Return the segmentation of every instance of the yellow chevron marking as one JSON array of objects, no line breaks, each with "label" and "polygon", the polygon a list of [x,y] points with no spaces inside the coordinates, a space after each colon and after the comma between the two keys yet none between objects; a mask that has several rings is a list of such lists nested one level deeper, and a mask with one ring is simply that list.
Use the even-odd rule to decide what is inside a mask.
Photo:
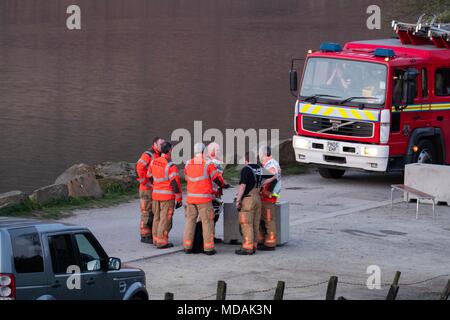
[{"label": "yellow chevron marking", "polygon": [[305,104],[301,106],[301,112],[303,113],[307,113],[309,109],[311,106],[310,104]]},{"label": "yellow chevron marking", "polygon": [[334,108],[328,107],[327,107],[325,112],[323,114],[324,116],[328,116],[332,114],[334,110]]},{"label": "yellow chevron marking", "polygon": [[363,119],[362,118],[361,113],[356,110],[350,110],[350,111],[354,118],[355,118],[359,120]]},{"label": "yellow chevron marking", "polygon": [[315,115],[318,115],[320,112],[322,108],[321,106],[318,106],[314,107],[311,113]]},{"label": "yellow chevron marking", "polygon": [[345,109],[340,109],[341,108],[337,109],[337,110],[343,119],[344,118],[349,118],[349,116],[347,114]]},{"label": "yellow chevron marking", "polygon": [[363,112],[367,119],[372,120],[370,121],[375,121],[376,119],[373,114],[369,111],[363,111]]}]

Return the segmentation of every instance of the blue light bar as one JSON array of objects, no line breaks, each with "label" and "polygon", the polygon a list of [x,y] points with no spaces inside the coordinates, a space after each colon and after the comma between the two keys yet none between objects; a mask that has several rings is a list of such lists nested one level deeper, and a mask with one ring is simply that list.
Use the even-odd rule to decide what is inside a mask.
[{"label": "blue light bar", "polygon": [[336,43],[324,42],[326,43],[322,43],[320,47],[320,50],[326,52],[338,52],[342,51],[342,47],[340,44]]},{"label": "blue light bar", "polygon": [[374,51],[374,56],[379,57],[391,58],[395,57],[395,52],[391,49],[387,49],[379,48]]}]

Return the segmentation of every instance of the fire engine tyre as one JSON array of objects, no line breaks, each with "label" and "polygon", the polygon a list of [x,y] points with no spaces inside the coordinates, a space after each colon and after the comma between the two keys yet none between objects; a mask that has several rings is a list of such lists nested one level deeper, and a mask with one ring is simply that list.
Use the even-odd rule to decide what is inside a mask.
[{"label": "fire engine tyre", "polygon": [[319,173],[321,177],[328,179],[338,179],[342,177],[344,175],[345,171],[346,170],[339,169],[321,168],[319,168]]},{"label": "fire engine tyre", "polygon": [[415,154],[413,163],[424,163],[431,164],[435,163],[436,158],[436,154],[435,149],[433,143],[429,140],[424,139],[419,142],[417,146],[418,150]]}]

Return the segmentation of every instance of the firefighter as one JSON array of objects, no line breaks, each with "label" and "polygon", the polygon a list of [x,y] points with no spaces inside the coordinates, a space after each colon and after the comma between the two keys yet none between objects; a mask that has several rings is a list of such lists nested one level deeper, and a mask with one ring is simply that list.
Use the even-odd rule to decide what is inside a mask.
[{"label": "firefighter", "polygon": [[140,210],[141,214],[140,225],[140,230],[141,242],[152,244],[153,243],[152,234],[152,224],[153,220],[152,205],[152,185],[147,175],[149,165],[152,160],[160,156],[161,146],[165,140],[157,136],[153,141],[151,149],[144,152],[141,156],[136,165],[136,174],[139,185]]},{"label": "firefighter", "polygon": [[204,143],[196,143],[194,146],[194,157],[187,162],[184,171],[187,184],[187,194],[186,219],[184,233],[184,245],[185,253],[192,253],[193,243],[197,219],[199,215],[202,223],[203,242],[204,248],[204,254],[211,255],[216,254],[214,242],[214,214],[212,202],[213,198],[213,182],[222,188],[230,187],[225,182],[221,174],[210,160],[206,160],[203,154],[205,147]]},{"label": "firefighter", "polygon": [[239,213],[239,222],[243,239],[241,249],[235,251],[236,254],[241,255],[251,255],[256,252],[258,240],[261,217],[261,199],[259,189],[261,185],[262,175],[261,167],[257,164],[250,164],[253,157],[251,153],[247,152],[245,155],[245,165],[240,174],[240,179],[238,193],[236,197],[236,206]]},{"label": "firefighter", "polygon": [[258,240],[259,244],[258,249],[267,251],[275,249],[277,243],[276,224],[274,216],[275,210],[275,205],[280,195],[281,187],[281,169],[279,163],[272,156],[270,147],[262,147],[259,154],[263,169],[265,171],[270,173],[270,177],[263,180],[261,190],[261,199],[262,203],[261,210],[261,222],[259,238]]},{"label": "firefighter", "polygon": [[153,160],[149,166],[148,177],[153,181],[152,204],[152,210],[154,215],[152,232],[154,245],[159,249],[163,249],[173,247],[173,243],[169,243],[169,233],[172,227],[172,219],[174,210],[182,206],[182,194],[178,169],[176,165],[171,160],[171,156],[172,144],[165,141],[161,147],[161,156]]},{"label": "firefighter", "polygon": [[[224,170],[223,167],[223,162],[221,158],[220,146],[217,143],[213,142],[207,145],[207,159],[213,162],[219,172],[223,175]],[[214,198],[212,201],[214,212],[214,227],[215,227],[220,217],[220,213],[222,209],[223,203],[221,198],[223,194],[223,190],[215,183],[213,183],[213,192]],[[220,239],[215,237],[214,240],[215,243],[220,243],[223,241]]]}]

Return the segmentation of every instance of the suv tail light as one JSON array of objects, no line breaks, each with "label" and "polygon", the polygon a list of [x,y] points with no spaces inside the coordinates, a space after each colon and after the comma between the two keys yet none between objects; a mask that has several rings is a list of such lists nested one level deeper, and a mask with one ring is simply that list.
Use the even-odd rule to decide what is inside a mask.
[{"label": "suv tail light", "polygon": [[16,288],[15,279],[13,274],[0,274],[0,300],[15,300],[16,296]]}]

